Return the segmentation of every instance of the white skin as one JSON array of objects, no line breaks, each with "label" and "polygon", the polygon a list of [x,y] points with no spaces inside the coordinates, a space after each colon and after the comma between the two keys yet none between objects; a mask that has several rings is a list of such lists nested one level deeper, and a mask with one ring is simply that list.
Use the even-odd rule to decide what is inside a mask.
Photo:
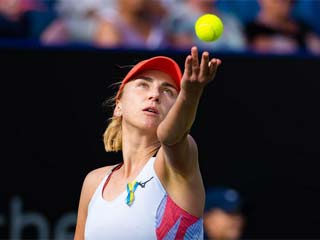
[{"label": "white skin", "polygon": [[[197,47],[193,47],[190,55],[186,57],[184,73],[181,82],[181,89],[178,93],[170,76],[162,72],[151,70],[142,72],[136,78],[125,85],[123,92],[115,107],[114,115],[122,117],[123,145],[122,143],[123,163],[121,168],[114,172],[103,193],[103,198],[107,201],[111,201],[125,191],[126,184],[135,178],[150,158],[157,152],[154,168],[156,173],[171,199],[184,210],[197,217],[202,217],[204,207],[205,193],[198,162],[198,154],[196,142],[188,133],[194,121],[199,101],[205,86],[214,79],[217,69],[221,62],[219,59],[209,59],[208,51],[202,54],[201,63],[199,63]],[[79,205],[75,239],[84,239],[84,231],[88,204],[94,192],[104,176],[114,166],[108,166],[91,171],[84,180]],[[153,106],[158,113],[151,113],[143,110],[147,107]]]}]

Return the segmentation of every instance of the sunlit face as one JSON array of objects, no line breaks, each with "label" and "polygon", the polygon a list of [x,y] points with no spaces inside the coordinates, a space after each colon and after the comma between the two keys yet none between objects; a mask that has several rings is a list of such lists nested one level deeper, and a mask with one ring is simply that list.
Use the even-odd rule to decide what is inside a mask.
[{"label": "sunlit face", "polygon": [[123,121],[123,124],[144,130],[151,130],[156,131],[157,127],[166,116],[176,100],[178,93],[173,80],[168,74],[155,70],[149,70],[141,73],[133,80],[127,83],[124,88],[120,99],[116,107],[121,113]]}]

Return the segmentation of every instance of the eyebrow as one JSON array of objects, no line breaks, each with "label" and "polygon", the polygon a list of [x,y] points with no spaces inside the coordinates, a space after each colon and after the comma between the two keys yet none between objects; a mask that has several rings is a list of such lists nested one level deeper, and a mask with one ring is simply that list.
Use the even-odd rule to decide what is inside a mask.
[{"label": "eyebrow", "polygon": [[[135,80],[141,79],[149,82],[153,82],[154,80],[154,78],[146,76],[138,76]],[[161,84],[162,86],[169,87],[176,89],[177,89],[175,86],[167,82],[165,82]]]}]

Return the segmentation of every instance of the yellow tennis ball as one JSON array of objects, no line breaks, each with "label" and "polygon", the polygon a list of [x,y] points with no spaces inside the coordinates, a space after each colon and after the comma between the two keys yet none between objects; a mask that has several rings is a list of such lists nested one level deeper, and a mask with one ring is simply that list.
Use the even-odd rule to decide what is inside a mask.
[{"label": "yellow tennis ball", "polygon": [[213,14],[204,14],[198,18],[195,24],[195,32],[198,38],[203,41],[208,42],[214,41],[216,40],[222,35],[223,31],[223,24],[220,18],[217,16]]}]

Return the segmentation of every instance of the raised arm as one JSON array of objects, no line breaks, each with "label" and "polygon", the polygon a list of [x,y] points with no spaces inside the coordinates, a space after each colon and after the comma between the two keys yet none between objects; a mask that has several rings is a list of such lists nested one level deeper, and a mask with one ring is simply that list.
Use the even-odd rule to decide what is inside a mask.
[{"label": "raised arm", "polygon": [[188,137],[189,130],[190,130],[195,119],[199,101],[205,86],[214,79],[218,67],[222,62],[218,59],[209,59],[209,53],[205,51],[202,55],[200,64],[198,58],[198,51],[196,47],[191,48],[191,55],[188,55],[185,61],[185,68],[181,83],[181,90],[174,105],[173,105],[165,119],[162,121],[157,130],[157,134],[165,152],[165,155],[169,164],[178,170],[184,171],[188,171],[188,160],[194,166],[193,162],[197,160],[195,143],[190,136]]}]

